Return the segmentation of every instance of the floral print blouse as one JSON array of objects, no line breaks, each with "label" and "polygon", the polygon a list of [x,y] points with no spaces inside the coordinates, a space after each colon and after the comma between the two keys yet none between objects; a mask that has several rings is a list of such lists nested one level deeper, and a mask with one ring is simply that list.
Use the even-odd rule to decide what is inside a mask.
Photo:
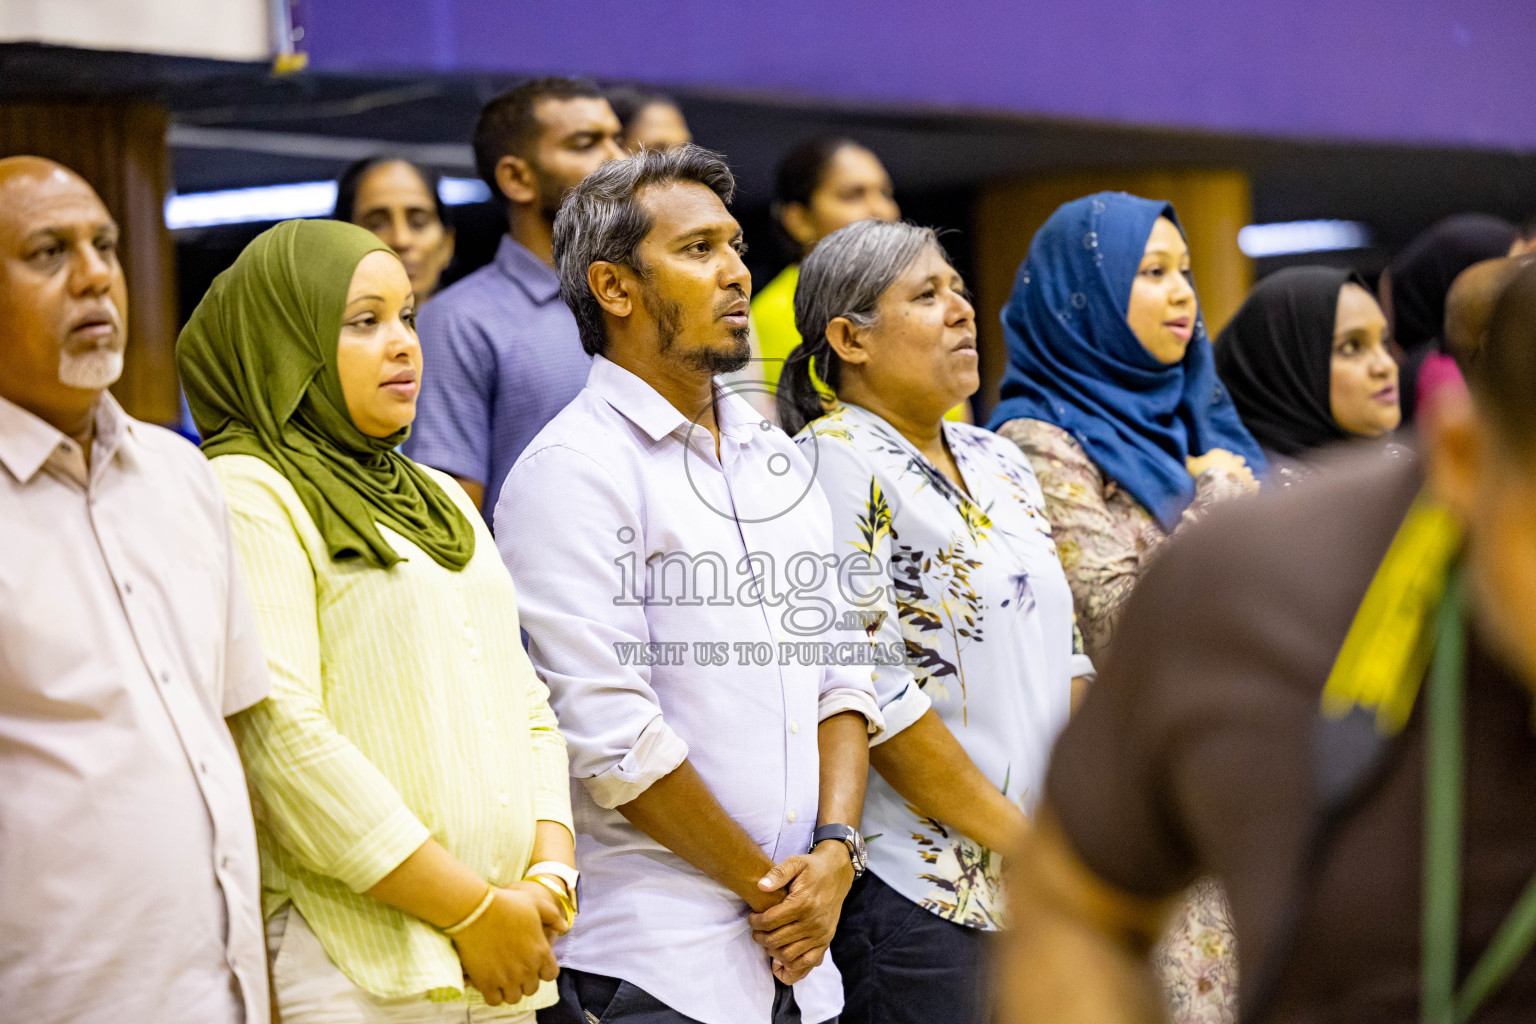
[{"label": "floral print blouse", "polygon": [[[1016,419],[1003,424],[997,432],[1017,445],[1029,458],[1044,491],[1047,511],[1073,593],[1078,619],[1089,653],[1098,657],[1111,640],[1122,608],[1139,577],[1168,538],[1149,511],[1114,481],[1106,478],[1071,434],[1055,425],[1032,419]],[[1224,890],[1212,879],[1203,879],[1189,890],[1170,927],[1152,955],[1152,965],[1160,981],[1173,1024],[1234,1024],[1238,1009],[1236,944]],[[1208,470],[1196,479],[1196,497],[1183,514],[1179,529],[1201,518],[1217,502],[1255,492],[1259,484],[1220,470]]]},{"label": "floral print blouse", "polygon": [[[1028,813],[1041,792],[1049,750],[1069,714],[1071,678],[1093,672],[1074,631],[1071,593],[1052,540],[1043,494],[1028,463],[1015,446],[985,430],[950,421],[942,429],[966,487],[959,488],[881,417],[845,403],[811,424],[797,437],[831,506],[840,575],[853,569],[851,598],[878,647],[905,654],[876,664],[873,679],[889,738],[933,708],[983,774]],[[863,815],[871,871],[897,892],[942,918],[980,930],[996,930],[1004,919],[1000,858],[936,820],[922,814],[872,771]]]},{"label": "floral print blouse", "polygon": [[[1044,492],[1047,514],[1074,597],[1078,621],[1089,655],[1099,657],[1112,636],[1123,605],[1143,571],[1169,536],[1140,502],[1101,471],[1071,434],[1055,425],[1032,419],[1016,419],[1004,423],[996,433],[1016,444],[1028,458]],[[1196,497],[1183,514],[1181,526],[1200,519],[1217,502],[1257,491],[1257,484],[1220,470],[1208,470],[1196,479]]]}]

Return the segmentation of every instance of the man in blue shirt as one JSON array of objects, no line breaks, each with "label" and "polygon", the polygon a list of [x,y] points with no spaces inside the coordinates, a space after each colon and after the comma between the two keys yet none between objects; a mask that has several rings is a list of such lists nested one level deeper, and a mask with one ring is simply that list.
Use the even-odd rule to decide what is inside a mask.
[{"label": "man in blue shirt", "polygon": [[417,419],[404,449],[412,459],[454,475],[489,520],[505,477],[525,445],[584,387],[592,362],[580,344],[576,322],[560,295],[552,254],[553,220],[566,194],[601,164],[624,155],[619,145],[620,123],[596,85],[579,79],[549,78],[528,81],[484,106],[472,137],[477,169],[509,214],[509,228],[492,262],[441,293],[422,309],[418,326],[425,362]]}]

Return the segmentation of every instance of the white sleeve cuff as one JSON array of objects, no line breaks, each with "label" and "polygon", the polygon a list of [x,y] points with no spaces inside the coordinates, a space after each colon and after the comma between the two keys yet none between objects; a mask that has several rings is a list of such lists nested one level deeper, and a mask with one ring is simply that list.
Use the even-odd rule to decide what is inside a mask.
[{"label": "white sleeve cuff", "polygon": [[904,688],[880,709],[885,720],[886,727],[883,733],[877,737],[872,737],[870,742],[872,746],[892,737],[909,727],[925,714],[931,707],[931,701],[918,685],[915,679],[909,679]]},{"label": "white sleeve cuff", "polygon": [[1096,669],[1091,659],[1085,654],[1073,654],[1070,660],[1070,674],[1072,678],[1083,677],[1090,679],[1096,679],[1097,675]]},{"label": "white sleeve cuff", "polygon": [[875,742],[874,737],[883,735],[886,728],[885,720],[871,693],[866,690],[850,687],[835,687],[820,694],[818,706],[818,722],[824,721],[836,714],[849,711],[857,713],[865,718],[871,742]]},{"label": "white sleeve cuff", "polygon": [[658,714],[645,726],[634,744],[618,764],[596,776],[581,779],[593,801],[605,809],[612,809],[632,801],[659,779],[673,772],[688,756],[688,745],[666,724],[662,716]]}]

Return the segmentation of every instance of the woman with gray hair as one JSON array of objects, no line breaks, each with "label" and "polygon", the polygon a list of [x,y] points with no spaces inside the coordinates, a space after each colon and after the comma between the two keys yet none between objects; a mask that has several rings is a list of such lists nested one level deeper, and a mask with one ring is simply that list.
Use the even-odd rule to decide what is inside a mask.
[{"label": "woman with gray hair", "polygon": [[868,870],[849,893],[832,950],[845,984],[844,1024],[968,1023],[986,1021],[984,961],[993,933],[1003,925],[1002,863],[1029,828],[1027,818],[1042,787],[1049,748],[1069,714],[1075,677],[1092,674],[1074,629],[1071,591],[1057,557],[1038,482],[1018,447],[984,430],[944,419],[944,413],[979,387],[974,310],[934,231],[912,225],[862,221],[832,233],[805,259],[795,295],[796,324],[804,340],[787,361],[778,392],[781,420],[806,450],[832,508],[839,572],[881,657],[872,675],[888,728],[874,748],[862,828],[868,836]]}]

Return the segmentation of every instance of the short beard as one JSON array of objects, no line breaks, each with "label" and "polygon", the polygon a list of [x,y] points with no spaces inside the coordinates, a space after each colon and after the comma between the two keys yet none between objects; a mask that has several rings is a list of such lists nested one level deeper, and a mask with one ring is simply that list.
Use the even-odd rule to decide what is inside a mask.
[{"label": "short beard", "polygon": [[[734,373],[746,367],[751,360],[750,329],[746,326],[731,329],[733,344],[729,351],[719,351],[711,348],[695,349],[674,354],[673,358],[689,368],[715,376]],[[662,299],[649,279],[642,274],[641,302],[646,311],[656,322],[658,334],[658,354],[667,355],[673,348],[681,330],[682,312],[680,304]]]},{"label": "short beard", "polygon": [[749,327],[731,328],[733,345],[730,351],[720,351],[712,349],[692,352],[685,354],[685,360],[696,368],[707,371],[712,375],[726,375],[738,372],[746,367],[751,359],[750,331]]},{"label": "short beard", "polygon": [[97,391],[103,390],[115,383],[121,375],[124,363],[124,354],[121,348],[115,349],[96,347],[83,352],[60,351],[58,379],[65,386],[82,390]]}]

